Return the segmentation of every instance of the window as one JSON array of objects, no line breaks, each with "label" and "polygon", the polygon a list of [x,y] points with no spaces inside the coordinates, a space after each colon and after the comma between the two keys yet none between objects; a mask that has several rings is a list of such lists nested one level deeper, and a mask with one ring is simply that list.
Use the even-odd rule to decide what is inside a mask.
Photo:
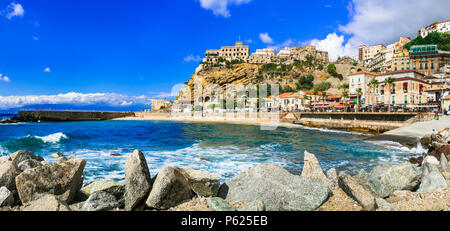
[{"label": "window", "polygon": [[392,104],[395,104],[395,96],[392,96]]},{"label": "window", "polygon": [[404,103],[407,104],[408,103],[407,96],[406,94],[404,97]]},{"label": "window", "polygon": [[431,63],[431,69],[434,69],[434,63]]},{"label": "window", "polygon": [[425,69],[428,69],[428,63],[425,63]]}]

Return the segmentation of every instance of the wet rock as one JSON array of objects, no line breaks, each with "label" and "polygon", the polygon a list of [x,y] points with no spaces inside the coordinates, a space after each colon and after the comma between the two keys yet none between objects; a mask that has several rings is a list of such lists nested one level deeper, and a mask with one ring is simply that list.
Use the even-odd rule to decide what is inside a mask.
[{"label": "wet rock", "polygon": [[244,206],[238,209],[238,211],[266,211],[266,210],[265,206],[263,202],[259,200],[258,200],[247,203],[245,206]]},{"label": "wet rock", "polygon": [[429,155],[433,156],[437,159],[440,160],[441,156],[442,153],[445,157],[450,155],[450,145],[443,145],[431,151]]},{"label": "wet rock", "polygon": [[41,156],[36,155],[32,152],[27,151],[23,150],[21,150],[14,153],[10,156],[15,165],[19,165],[22,161],[29,160],[44,161],[44,158],[40,157]]},{"label": "wet rock", "polygon": [[376,167],[372,170],[367,178],[367,181],[370,187],[375,194],[380,197],[385,198],[392,194],[394,191],[401,190],[412,190],[417,187],[420,182],[421,172],[419,168],[409,163],[406,162],[398,165],[387,164],[383,164]]},{"label": "wet rock", "polygon": [[423,147],[429,147],[431,145],[432,141],[431,134],[427,135],[426,135],[422,138],[421,138],[420,142]]},{"label": "wet rock", "polygon": [[81,189],[82,192],[89,196],[95,192],[102,191],[106,192],[116,197],[116,199],[119,199],[123,197],[125,192],[125,185],[113,180],[109,180],[105,181],[95,181],[85,186]]},{"label": "wet rock", "polygon": [[398,211],[398,209],[396,207],[389,203],[385,200],[380,198],[376,198],[376,203],[379,210],[384,211]]},{"label": "wet rock", "polygon": [[57,196],[48,194],[36,200],[32,201],[28,203],[27,204],[23,210],[24,211],[71,211],[70,207],[63,201],[59,200]]},{"label": "wet rock", "polygon": [[215,211],[237,211],[237,208],[230,205],[228,202],[221,198],[217,197],[208,197],[207,200],[208,207],[209,207]]},{"label": "wet rock", "polygon": [[114,156],[120,156],[122,154],[118,153],[112,153],[109,155]]},{"label": "wet rock", "polygon": [[376,203],[375,198],[370,191],[366,189],[361,185],[360,185],[356,179],[349,175],[345,173],[340,173],[339,176],[339,185],[346,194],[355,200],[366,210],[371,211],[376,209]]},{"label": "wet rock", "polygon": [[150,174],[148,166],[144,156],[142,152],[136,149],[130,157],[129,157],[125,166],[125,209],[129,211],[133,210],[143,199],[147,196],[151,189]]},{"label": "wet rock", "polygon": [[267,211],[311,211],[317,208],[327,200],[331,193],[330,189],[326,184],[309,179],[304,177],[291,174],[286,170],[279,166],[274,164],[260,164],[258,166],[240,174],[222,185],[219,190],[219,196],[230,202],[253,201],[256,199],[263,201]]},{"label": "wet rock", "polygon": [[15,177],[19,175],[21,172],[17,165],[14,163],[10,157],[4,156],[5,157],[0,157],[0,186],[4,186],[13,192],[16,190]]},{"label": "wet rock", "polygon": [[305,151],[304,154],[304,165],[301,176],[304,177],[311,179],[315,181],[321,182],[327,185],[331,188],[333,188],[333,183],[327,178],[323,172],[318,160],[317,159],[314,154],[308,153],[310,152]]},{"label": "wet rock", "polygon": [[431,163],[429,164],[439,165],[439,162],[437,158],[433,156],[428,155],[428,156],[425,157],[423,161],[422,165],[425,163]]},{"label": "wet rock", "polygon": [[59,160],[54,162],[54,163],[35,168],[28,169],[16,177],[16,184],[19,197],[24,204],[38,199],[47,194],[51,194],[57,196],[58,199],[66,203],[70,203],[81,187],[83,182],[82,174],[87,161],[81,159],[72,157],[65,160]]},{"label": "wet rock", "polygon": [[65,157],[62,153],[58,152],[52,155],[52,157],[56,159],[63,158]]},{"label": "wet rock", "polygon": [[426,161],[422,167],[422,181],[417,191],[418,192],[433,192],[447,187],[447,185],[446,181],[444,177],[441,173],[438,166],[430,163]]},{"label": "wet rock", "polygon": [[151,191],[146,201],[146,205],[151,208],[154,208],[160,210],[166,210],[177,205],[178,204],[183,201],[189,199],[193,196],[190,185],[182,170],[178,168],[166,167],[159,172],[156,178]]},{"label": "wet rock", "polygon": [[84,211],[107,211],[112,210],[119,207],[119,204],[115,196],[104,191],[97,191],[92,193],[88,199],[84,203],[82,207],[83,212]]},{"label": "wet rock", "polygon": [[4,187],[0,187],[0,207],[13,206],[14,204],[14,198],[12,192],[7,188],[3,186]]},{"label": "wet rock", "polygon": [[195,193],[200,197],[207,197],[216,196],[218,192],[220,185],[220,178],[216,174],[212,174],[207,172],[198,170],[194,170],[190,168],[186,168],[188,169],[182,169],[183,173],[188,180],[192,190]]},{"label": "wet rock", "polygon": [[338,188],[338,173],[336,169],[334,168],[329,169],[326,173],[327,178],[328,178],[331,183],[332,189],[336,188],[337,186]]},{"label": "wet rock", "polygon": [[21,162],[18,166],[18,167],[22,172],[28,169],[39,167],[43,165],[40,161],[33,159],[29,159]]}]

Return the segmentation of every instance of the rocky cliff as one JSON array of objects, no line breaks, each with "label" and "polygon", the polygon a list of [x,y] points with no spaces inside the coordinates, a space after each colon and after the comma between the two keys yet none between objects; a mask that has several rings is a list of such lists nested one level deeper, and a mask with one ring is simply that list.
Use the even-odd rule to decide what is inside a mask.
[{"label": "rocky cliff", "polygon": [[[227,84],[240,84],[244,85],[251,84],[280,84],[280,90],[290,89],[293,91],[298,90],[296,84],[301,76],[310,75],[314,75],[314,85],[326,81],[331,83],[332,88],[327,91],[332,94],[338,94],[342,91],[337,87],[344,83],[348,83],[348,75],[359,70],[360,67],[347,64],[335,64],[337,73],[342,75],[342,79],[331,76],[327,71],[327,66],[324,66],[322,61],[313,58],[305,61],[291,60],[276,63],[260,64],[253,64],[236,62],[235,64],[229,62],[221,64],[215,64],[201,63],[189,81],[185,83],[189,88],[191,96],[194,96],[194,83],[196,82],[204,88],[211,84],[216,84],[224,90]],[[184,89],[177,98],[179,100],[193,100],[193,98],[189,99],[188,89]]]}]

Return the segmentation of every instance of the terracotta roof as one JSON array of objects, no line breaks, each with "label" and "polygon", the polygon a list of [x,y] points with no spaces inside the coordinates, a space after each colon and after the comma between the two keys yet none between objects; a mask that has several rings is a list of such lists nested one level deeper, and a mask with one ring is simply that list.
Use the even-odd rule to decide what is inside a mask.
[{"label": "terracotta roof", "polygon": [[338,99],[342,98],[342,94],[338,94],[340,95],[333,95],[326,98],[328,100],[334,99]]},{"label": "terracotta roof", "polygon": [[278,96],[280,98],[302,98],[304,97],[297,92],[286,92],[288,93],[283,93]]},{"label": "terracotta roof", "polygon": [[400,78],[395,78],[395,82],[399,81],[410,80],[411,80],[427,84],[429,84],[429,83],[423,80],[417,78],[407,77],[404,77]]},{"label": "terracotta roof", "polygon": [[366,74],[376,76],[380,75],[381,74],[372,72],[364,71],[358,71],[360,72],[356,72],[349,75],[349,76],[361,74]]},{"label": "terracotta roof", "polygon": [[[302,92],[308,95],[313,95],[313,91],[312,90],[308,91],[306,91],[302,90]],[[322,92],[318,92],[318,95],[322,95]],[[325,94],[328,95],[328,93]]]},{"label": "terracotta roof", "polygon": [[419,72],[411,70],[397,70],[399,71],[395,71],[387,72],[381,75],[399,74],[400,73],[411,73],[409,72],[419,74],[425,76],[425,75]]}]

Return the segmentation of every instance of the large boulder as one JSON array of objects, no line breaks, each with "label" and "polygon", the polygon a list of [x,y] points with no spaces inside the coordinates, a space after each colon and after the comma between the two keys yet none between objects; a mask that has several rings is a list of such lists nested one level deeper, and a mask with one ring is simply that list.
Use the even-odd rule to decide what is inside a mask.
[{"label": "large boulder", "polygon": [[220,185],[220,179],[218,175],[209,173],[204,171],[196,170],[189,168],[185,169],[181,169],[186,177],[187,178],[192,190],[197,196],[202,197],[209,197],[216,196],[218,192]]},{"label": "large boulder", "polygon": [[419,168],[410,163],[405,162],[401,164],[396,165],[388,164],[383,164],[376,167],[370,172],[367,178],[367,181],[372,190],[376,195],[380,197],[385,198],[392,194],[394,191],[401,190],[411,190],[415,189],[420,182],[421,176],[421,172]]},{"label": "large boulder", "polygon": [[247,203],[243,206],[239,208],[238,207],[238,211],[266,211],[266,209],[264,203],[260,200],[254,200],[256,201],[249,202]]},{"label": "large boulder", "polygon": [[23,161],[18,164],[18,167],[22,172],[28,169],[39,167],[44,165],[40,161],[33,159],[28,159]]},{"label": "large boulder", "polygon": [[97,191],[92,193],[88,199],[84,202],[82,207],[82,211],[107,211],[112,210],[119,207],[119,204],[115,196],[104,191]]},{"label": "large boulder", "polygon": [[64,160],[58,160],[53,163],[39,167],[26,170],[16,177],[16,184],[19,197],[24,204],[38,199],[43,196],[50,194],[57,196],[58,199],[66,203],[70,203],[76,194],[81,188],[83,181],[82,173],[86,164],[85,160],[78,158],[72,157]]},{"label": "large boulder", "polygon": [[129,211],[133,210],[143,199],[147,196],[151,189],[151,180],[148,165],[144,156],[142,152],[136,149],[128,159],[125,166],[125,209]]},{"label": "large boulder", "polygon": [[304,164],[301,176],[316,181],[321,182],[327,185],[331,188],[333,188],[333,184],[326,176],[323,172],[318,160],[315,156],[315,155],[305,151],[304,154]]},{"label": "large boulder", "polygon": [[45,160],[40,156],[36,155],[32,152],[27,151],[23,150],[21,150],[14,153],[10,156],[13,162],[17,165],[26,160],[35,160],[40,162]]},{"label": "large boulder", "polygon": [[332,189],[336,188],[337,186],[338,188],[338,173],[336,169],[334,168],[329,169],[326,173],[327,178],[328,178],[331,183]]},{"label": "large boulder", "polygon": [[231,180],[223,184],[219,190],[219,196],[230,202],[245,202],[257,200],[261,200],[264,204],[267,211],[308,211],[315,210],[327,200],[331,193],[330,189],[326,184],[303,177],[291,174],[286,170],[279,166],[274,164],[262,164],[238,175]]},{"label": "large boulder", "polygon": [[213,209],[213,211],[237,211],[237,208],[232,206],[226,201],[223,199],[219,197],[211,197],[207,198],[207,203],[209,208]]},{"label": "large boulder", "polygon": [[14,192],[16,190],[15,177],[19,175],[21,172],[17,165],[14,163],[10,157],[4,156],[5,157],[0,157],[0,187],[4,186],[5,187]]},{"label": "large boulder", "polygon": [[88,196],[89,196],[94,193],[99,191],[103,191],[115,196],[118,199],[122,198],[125,192],[125,185],[116,181],[112,180],[107,180],[105,181],[95,181],[85,186],[81,189],[82,192]]},{"label": "large boulder", "polygon": [[447,187],[447,185],[446,181],[444,177],[441,173],[438,166],[427,162],[426,161],[422,167],[422,179],[419,187],[417,191],[418,192],[433,192]]},{"label": "large boulder", "polygon": [[149,196],[146,201],[146,204],[148,207],[160,210],[166,210],[177,205],[178,204],[183,201],[189,199],[193,196],[190,185],[188,180],[183,173],[182,169],[170,167],[166,167],[159,172],[156,178]]},{"label": "large boulder", "polygon": [[0,208],[3,207],[9,206],[13,206],[14,204],[14,198],[12,192],[7,188],[3,186],[4,187],[0,187]]},{"label": "large boulder", "polygon": [[375,210],[376,208],[376,203],[375,198],[370,191],[365,188],[365,187],[358,183],[358,180],[349,175],[345,173],[340,173],[339,176],[339,185],[346,194],[358,202],[365,210],[370,211]]},{"label": "large boulder", "polygon": [[63,201],[59,200],[58,196],[48,194],[36,200],[30,202],[26,204],[23,210],[24,211],[71,211],[70,207]]},{"label": "large boulder", "polygon": [[425,163],[429,163],[435,165],[439,165],[439,161],[438,158],[434,157],[436,156],[429,155],[425,157],[422,163],[422,165]]}]

